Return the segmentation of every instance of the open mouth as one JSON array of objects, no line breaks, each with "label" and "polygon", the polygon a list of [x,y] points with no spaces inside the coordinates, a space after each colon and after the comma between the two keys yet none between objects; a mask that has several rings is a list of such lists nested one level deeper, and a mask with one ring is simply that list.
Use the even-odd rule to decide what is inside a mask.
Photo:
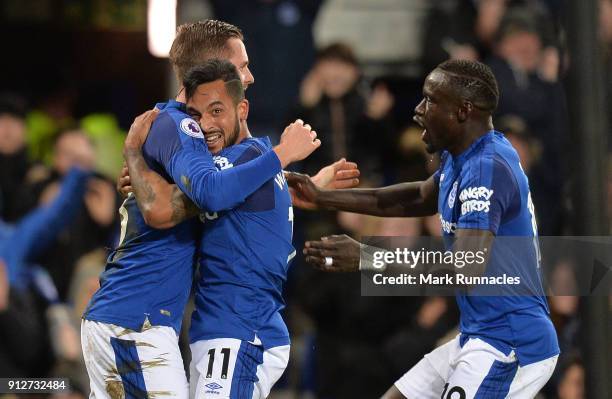
[{"label": "open mouth", "polygon": [[212,132],[210,133],[205,133],[205,137],[206,143],[209,147],[214,146],[220,144],[220,143],[223,138],[223,134],[220,132]]},{"label": "open mouth", "polygon": [[413,116],[413,121],[423,128],[421,139],[424,141],[426,141],[426,136],[427,130],[424,124],[421,119],[417,116]]}]

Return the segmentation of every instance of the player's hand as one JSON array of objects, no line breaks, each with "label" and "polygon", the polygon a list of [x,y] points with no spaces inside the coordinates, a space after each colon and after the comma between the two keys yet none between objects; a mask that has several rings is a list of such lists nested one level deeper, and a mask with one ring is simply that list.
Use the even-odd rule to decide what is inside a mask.
[{"label": "player's hand", "polygon": [[287,126],[280,138],[280,144],[274,148],[283,168],[293,162],[302,160],[308,156],[321,145],[321,141],[317,139],[317,135],[315,131],[311,129],[310,125],[305,124],[300,118],[293,123]]},{"label": "player's hand", "polygon": [[330,272],[355,272],[359,270],[360,256],[360,243],[346,235],[331,235],[333,236],[322,237],[320,241],[306,241],[303,252],[306,257],[306,261],[321,271]]},{"label": "player's hand", "polygon": [[159,113],[159,109],[153,108],[155,109],[147,111],[136,118],[132,124],[125,140],[124,151],[129,150],[140,150],[148,135],[151,125]]},{"label": "player's hand", "polygon": [[292,199],[292,205],[302,209],[314,210],[318,208],[317,201],[320,191],[320,190],[307,175],[294,172],[285,172],[285,176],[287,181]]},{"label": "player's hand", "polygon": [[132,190],[131,182],[128,168],[126,163],[124,162],[121,173],[117,180],[116,185],[117,192],[119,192],[122,197],[126,198]]},{"label": "player's hand", "polygon": [[319,188],[328,189],[340,189],[356,187],[359,183],[360,172],[357,163],[347,161],[343,158],[335,162],[322,168],[315,176],[311,177],[312,182]]}]

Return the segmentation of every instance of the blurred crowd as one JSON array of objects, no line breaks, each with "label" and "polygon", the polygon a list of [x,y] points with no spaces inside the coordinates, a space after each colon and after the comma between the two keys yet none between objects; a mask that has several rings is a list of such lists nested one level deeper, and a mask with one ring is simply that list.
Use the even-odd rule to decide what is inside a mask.
[{"label": "blurred crowd", "polygon": [[[376,50],[361,42],[352,24],[363,23],[359,12],[368,9],[364,2],[289,0],[205,1],[212,16],[242,27],[257,83],[248,91],[254,135],[278,135],[286,123],[300,117],[312,125],[324,145],[297,168],[309,174],[342,157],[359,163],[364,188],[428,178],[437,168],[438,159],[426,153],[420,130],[411,120],[425,74],[447,58],[479,59],[491,67],[498,81],[501,97],[494,121],[496,129],[505,133],[517,151],[530,182],[540,235],[571,234],[567,157],[570,148],[564,78],[573,60],[564,47],[561,2],[550,0],[439,0],[427,2],[387,0],[379,5],[393,15],[418,14],[414,45],[419,54],[407,51],[410,74],[397,72],[398,58],[374,62]],[[112,114],[94,113],[78,119],[74,115],[75,93],[59,91],[44,98],[28,98],[22,93],[0,94],[0,225],[7,235],[0,235],[0,271],[10,262],[20,262],[19,267],[30,272],[12,278],[8,300],[0,301],[0,376],[69,376],[75,398],[87,396],[89,390],[79,345],[80,317],[97,285],[108,251],[117,243],[120,199],[113,186],[121,166],[121,147],[125,129]],[[285,314],[293,340],[290,366],[275,391],[275,397],[332,399],[377,397],[427,352],[456,334],[458,318],[454,298],[428,297],[361,297],[359,275],[325,274],[312,269],[296,256],[286,290],[287,309]],[[304,241],[331,234],[347,233],[352,236],[440,236],[439,218],[379,218],[346,213],[296,212],[294,245],[300,250]],[[579,297],[550,296],[549,303],[562,348],[561,362],[541,398],[578,399],[584,397],[584,374],[579,347]],[[63,204],[73,210],[43,229],[50,243],[39,242],[34,250],[15,261],[7,244],[24,230],[38,213]],[[600,36],[608,71],[612,62],[612,0],[600,0]],[[561,284],[572,279],[571,270],[562,260],[555,260],[552,280]],[[75,170],[87,172],[82,190],[71,188],[69,178]],[[368,32],[387,32],[384,19],[372,18]],[[331,15],[347,29],[338,37],[327,23]],[[607,174],[608,212],[612,216],[612,173]],[[612,74],[607,73],[607,96],[612,94]]]}]

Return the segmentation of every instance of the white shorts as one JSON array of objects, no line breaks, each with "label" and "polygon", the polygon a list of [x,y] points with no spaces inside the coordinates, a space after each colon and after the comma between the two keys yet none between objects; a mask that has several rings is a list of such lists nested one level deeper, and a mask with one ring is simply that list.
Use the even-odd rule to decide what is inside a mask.
[{"label": "white shorts", "polygon": [[192,356],[190,367],[190,399],[206,399],[210,398],[227,399],[262,399],[268,396],[273,386],[282,375],[288,363],[290,349],[289,345],[276,347],[266,350],[262,347],[246,341],[228,338],[218,338],[220,339],[204,340],[198,341],[190,345]]},{"label": "white shorts", "polygon": [[140,332],[109,324],[86,320],[81,322],[81,341],[85,363],[90,380],[91,389],[90,398],[100,399],[105,398],[112,399],[167,398],[188,399],[188,385],[175,331],[171,327],[161,326],[154,326]]},{"label": "white shorts", "polygon": [[429,353],[394,384],[407,399],[475,399],[479,398],[494,399],[500,398],[527,399],[535,397],[549,379],[554,371],[558,355],[523,367],[519,366],[514,351],[507,356],[487,343],[479,339],[469,339],[461,348],[459,336]]}]

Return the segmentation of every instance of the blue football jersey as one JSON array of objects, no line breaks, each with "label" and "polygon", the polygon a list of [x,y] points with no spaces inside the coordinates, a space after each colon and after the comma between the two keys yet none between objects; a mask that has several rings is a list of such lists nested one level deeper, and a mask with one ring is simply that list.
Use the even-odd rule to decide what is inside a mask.
[{"label": "blue football jersey", "polygon": [[521,167],[516,151],[500,132],[491,131],[478,139],[463,153],[455,157],[446,151],[442,154],[440,167],[434,177],[439,186],[438,210],[446,243],[451,244],[456,229],[469,229],[490,230],[497,238],[493,244],[485,276],[508,276],[520,278],[520,285],[506,284],[493,287],[476,286],[470,293],[457,295],[457,301],[461,312],[460,327],[463,342],[472,336],[482,339],[506,354],[514,350],[521,365],[529,364],[552,356],[559,353],[557,338],[549,313],[540,278],[536,220],[527,178]]},{"label": "blue football jersey", "polygon": [[[100,288],[94,295],[84,315],[85,319],[114,324],[140,331],[147,321],[152,325],[172,326],[178,333],[192,282],[200,226],[196,217],[169,229],[158,230],[147,226],[134,198],[131,194],[119,210],[122,219],[120,244],[110,255],[105,269],[100,278]],[[185,105],[172,100],[167,103],[158,104],[157,108],[161,110],[153,124],[143,148],[143,155],[149,167],[171,183],[175,183],[199,208],[213,211],[233,208],[281,169],[280,162],[274,153],[230,171],[218,171],[205,143],[203,134],[198,124],[185,113]],[[261,173],[267,169],[270,174]]]},{"label": "blue football jersey", "polygon": [[[260,343],[266,348],[289,344],[289,334],[280,313],[284,306],[282,292],[289,264],[296,252],[292,245],[293,211],[286,181],[282,172],[279,172],[234,209],[215,213],[203,213],[200,218],[203,224],[203,233],[200,248],[200,278],[197,284],[194,311],[190,332],[190,341],[219,338],[233,338]],[[267,138],[249,138],[235,146],[226,148],[214,157],[217,167],[222,170],[235,167],[270,152],[272,146]]]}]

